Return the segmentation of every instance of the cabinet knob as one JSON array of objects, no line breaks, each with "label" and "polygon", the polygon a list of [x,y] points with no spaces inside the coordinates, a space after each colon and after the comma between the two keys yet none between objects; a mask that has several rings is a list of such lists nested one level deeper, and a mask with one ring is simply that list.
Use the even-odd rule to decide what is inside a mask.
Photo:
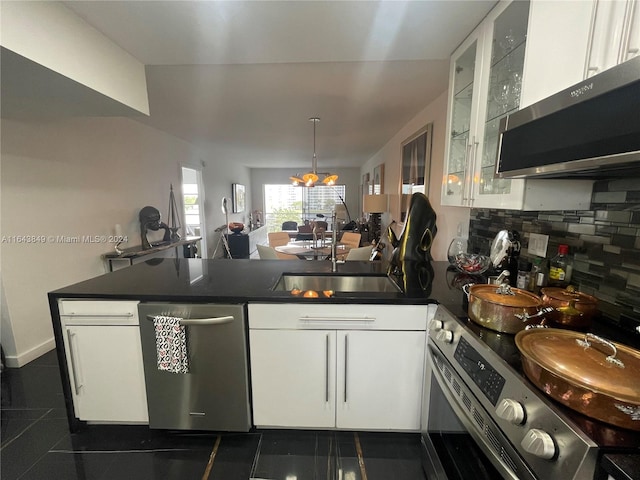
[{"label": "cabinet knob", "polygon": [[432,330],[438,330],[443,328],[444,326],[444,322],[441,320],[434,319],[430,321],[429,325],[429,329]]},{"label": "cabinet knob", "polygon": [[501,400],[501,401],[496,408],[496,414],[501,418],[516,425],[521,425],[524,423],[526,415],[525,410],[522,404],[515,400],[506,398]]},{"label": "cabinet knob", "polygon": [[552,459],[556,454],[556,445],[551,435],[544,431],[539,429],[531,429],[526,434],[521,443],[524,450],[540,458],[547,459]]},{"label": "cabinet knob", "polygon": [[449,330],[440,329],[436,334],[436,339],[443,342],[448,343],[452,343],[453,341],[453,332]]}]

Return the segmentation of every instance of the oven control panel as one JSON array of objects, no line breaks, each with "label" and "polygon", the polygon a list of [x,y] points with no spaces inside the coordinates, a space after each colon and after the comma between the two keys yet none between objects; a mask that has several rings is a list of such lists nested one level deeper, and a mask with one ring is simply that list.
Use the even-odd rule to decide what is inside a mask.
[{"label": "oven control panel", "polygon": [[500,398],[505,382],[505,378],[500,375],[469,343],[465,338],[460,338],[454,354],[455,359],[480,389],[491,403],[495,406]]}]

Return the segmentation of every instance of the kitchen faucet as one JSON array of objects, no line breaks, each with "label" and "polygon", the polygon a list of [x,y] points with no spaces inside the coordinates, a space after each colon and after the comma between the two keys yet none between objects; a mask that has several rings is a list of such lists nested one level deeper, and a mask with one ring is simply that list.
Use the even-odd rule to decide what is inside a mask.
[{"label": "kitchen faucet", "polygon": [[332,223],[332,231],[331,248],[331,252],[332,272],[337,272],[337,222],[337,218],[336,211],[334,210],[331,217]]}]

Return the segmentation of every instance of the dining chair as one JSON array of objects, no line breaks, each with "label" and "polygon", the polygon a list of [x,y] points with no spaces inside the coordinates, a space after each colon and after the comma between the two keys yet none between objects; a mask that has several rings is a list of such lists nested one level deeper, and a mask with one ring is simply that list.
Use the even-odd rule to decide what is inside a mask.
[{"label": "dining chair", "polygon": [[304,224],[299,226],[298,229],[298,233],[296,236],[296,240],[312,240],[313,238],[313,229],[311,225],[306,223]]},{"label": "dining chair", "polygon": [[278,260],[280,259],[275,249],[272,247],[265,245],[258,244],[257,249],[259,256],[260,260]]},{"label": "dining chair", "polygon": [[371,259],[372,251],[372,246],[365,246],[363,247],[353,248],[349,250],[346,256],[345,261],[368,261]]},{"label": "dining chair", "polygon": [[327,231],[328,229],[328,222],[320,220],[314,222],[317,228],[320,229],[320,228],[325,230],[323,231]]},{"label": "dining chair", "polygon": [[[289,234],[286,232],[269,232],[268,235],[269,246],[275,249],[275,247],[279,246],[283,246],[288,244],[290,240]],[[280,252],[276,252],[278,258],[283,259],[295,259],[299,258],[294,255],[285,254]]]},{"label": "dining chair", "polygon": [[297,230],[298,226],[298,225],[296,221],[286,221],[282,223],[282,225],[281,229],[284,230]]},{"label": "dining chair", "polygon": [[340,243],[344,244],[353,249],[360,247],[361,237],[361,233],[351,232],[344,232],[340,240]]}]

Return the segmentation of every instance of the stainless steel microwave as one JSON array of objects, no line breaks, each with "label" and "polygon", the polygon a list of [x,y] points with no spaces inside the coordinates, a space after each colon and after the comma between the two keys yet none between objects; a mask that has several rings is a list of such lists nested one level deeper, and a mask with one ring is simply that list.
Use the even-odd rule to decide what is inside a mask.
[{"label": "stainless steel microwave", "polygon": [[640,176],[640,56],[601,73],[503,118],[500,125],[496,176],[502,178],[546,177],[551,178],[599,178],[626,175]]}]

